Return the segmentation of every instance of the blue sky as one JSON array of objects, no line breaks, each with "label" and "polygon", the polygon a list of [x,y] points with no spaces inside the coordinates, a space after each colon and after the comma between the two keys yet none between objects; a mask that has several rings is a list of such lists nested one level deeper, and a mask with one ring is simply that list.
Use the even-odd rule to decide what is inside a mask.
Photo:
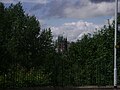
[{"label": "blue sky", "polygon": [[[4,2],[7,7],[10,3],[14,3],[15,4],[20,1],[21,2],[26,13],[27,13],[30,15],[35,15],[40,22],[42,27],[45,28],[50,27],[52,30],[52,34],[53,32],[54,39],[56,39],[58,35],[62,35],[69,38],[67,39],[70,41],[76,41],[76,40],[81,38],[82,36],[83,35],[89,33],[93,34],[94,31],[95,33],[95,28],[99,28],[106,24],[108,18],[109,20],[110,18],[111,23],[114,18],[114,16],[115,0],[0,0],[0,2]],[[120,4],[119,7],[120,9]]]}]

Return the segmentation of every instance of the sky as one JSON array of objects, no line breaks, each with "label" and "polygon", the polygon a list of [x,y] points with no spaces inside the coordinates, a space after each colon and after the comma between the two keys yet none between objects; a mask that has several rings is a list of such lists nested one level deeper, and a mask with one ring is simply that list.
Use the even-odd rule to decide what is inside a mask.
[{"label": "sky", "polygon": [[[115,0],[0,0],[0,2],[2,2],[6,5],[4,6],[8,6],[12,3],[15,4],[19,2],[21,2],[23,6],[23,8],[27,14],[36,16],[40,23],[42,28],[46,28],[50,27],[53,35],[54,40],[57,39],[58,35],[63,35],[63,36],[68,38],[68,41],[76,41],[77,39],[81,39],[81,37],[85,34],[89,33],[92,34],[98,29],[102,28],[103,25],[107,24],[107,21],[109,18],[111,23],[113,19],[114,21],[115,4]],[[120,0],[118,0],[119,2],[119,7],[117,8],[120,8]],[[120,13],[120,10],[119,11]]]}]

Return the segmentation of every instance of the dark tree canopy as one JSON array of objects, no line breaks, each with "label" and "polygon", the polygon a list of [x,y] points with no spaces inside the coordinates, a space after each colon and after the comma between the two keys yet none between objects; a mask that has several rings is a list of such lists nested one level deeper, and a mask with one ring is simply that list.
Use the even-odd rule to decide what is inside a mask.
[{"label": "dark tree canopy", "polygon": [[29,68],[34,67],[36,66],[35,62],[36,63],[39,65],[43,63],[41,63],[43,58],[42,56],[43,54],[45,58],[46,53],[49,53],[52,48],[52,36],[50,28],[49,30],[47,29],[42,31],[38,20],[33,16],[26,15],[22,7],[21,3],[19,3],[15,5],[12,4],[7,8],[6,9],[2,3],[0,3],[0,43],[1,41],[0,50],[0,69],[6,71],[6,70],[11,68],[13,64],[14,65],[23,65],[21,66],[31,69]]}]

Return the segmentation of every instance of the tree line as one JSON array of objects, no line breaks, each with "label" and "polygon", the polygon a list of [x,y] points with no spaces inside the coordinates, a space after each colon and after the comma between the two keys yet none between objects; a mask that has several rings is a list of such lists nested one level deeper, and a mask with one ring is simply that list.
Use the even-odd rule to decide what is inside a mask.
[{"label": "tree line", "polygon": [[[106,25],[102,28],[94,33],[93,36],[85,35],[84,35],[82,39],[75,42],[70,42],[68,43],[66,38],[62,37],[58,37],[61,38],[54,42],[52,38],[52,33],[50,28],[46,29],[41,29],[40,23],[39,22],[36,18],[35,16],[30,16],[26,14],[22,7],[21,3],[18,3],[14,5],[12,3],[9,7],[5,7],[3,3],[0,3],[0,87],[18,87],[41,86],[76,86],[95,85],[99,86],[104,85],[113,85],[113,71],[114,39],[114,23],[107,26]],[[119,72],[120,64],[119,58],[120,56],[120,51],[118,47],[117,54],[118,78],[120,77],[120,70]],[[61,52],[60,53],[61,48],[61,45],[63,45],[65,49]],[[118,40],[120,40],[120,33],[118,30]],[[118,79],[118,83],[120,83],[120,80]],[[120,20],[120,17],[118,17],[118,20]],[[55,51],[57,47],[58,51]]]}]

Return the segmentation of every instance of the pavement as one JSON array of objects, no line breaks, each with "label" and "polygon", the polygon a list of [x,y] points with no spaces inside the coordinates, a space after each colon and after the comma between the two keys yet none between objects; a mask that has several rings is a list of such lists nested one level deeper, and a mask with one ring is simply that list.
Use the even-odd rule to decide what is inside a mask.
[{"label": "pavement", "polygon": [[81,87],[31,87],[25,88],[27,87],[23,88],[9,89],[0,89],[1,90],[120,90],[120,86],[116,87],[118,88],[116,89],[112,86],[85,86]]}]

